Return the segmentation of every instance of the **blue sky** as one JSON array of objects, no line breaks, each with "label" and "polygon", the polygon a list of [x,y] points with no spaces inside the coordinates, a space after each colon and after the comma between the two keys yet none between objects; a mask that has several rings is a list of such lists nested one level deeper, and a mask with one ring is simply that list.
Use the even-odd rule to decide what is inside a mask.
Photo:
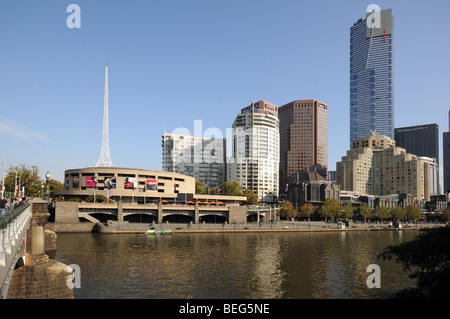
[{"label": "blue sky", "polygon": [[[105,60],[108,59],[109,83],[110,149],[113,166],[152,169],[161,169],[161,135],[181,127],[194,131],[194,120],[202,120],[203,129],[218,128],[225,133],[242,107],[263,99],[280,106],[293,100],[314,98],[329,104],[329,169],[333,170],[349,147],[349,31],[354,22],[364,16],[368,4],[375,3],[383,9],[392,8],[395,21],[395,127],[435,123],[440,126],[440,145],[443,131],[448,131],[448,112],[450,105],[450,18],[450,2],[433,0],[424,1],[404,0],[387,1],[335,0],[302,1],[296,0],[201,0],[93,1],[71,0],[23,1],[2,1],[0,5],[0,157],[6,156],[6,166],[23,164],[39,166],[42,176],[49,169],[54,178],[63,181],[64,170],[95,166],[100,156],[102,127]],[[81,28],[68,29],[66,8],[71,2],[81,7]]]}]

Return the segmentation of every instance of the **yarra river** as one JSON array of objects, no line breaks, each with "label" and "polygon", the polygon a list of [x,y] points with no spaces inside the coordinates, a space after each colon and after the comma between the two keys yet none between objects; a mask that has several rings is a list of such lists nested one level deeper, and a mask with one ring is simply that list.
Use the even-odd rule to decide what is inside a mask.
[{"label": "yarra river", "polygon": [[[397,263],[376,258],[385,247],[413,239],[418,234],[418,230],[397,230],[391,231],[306,232],[190,233],[177,233],[172,235],[152,236],[141,234],[62,233],[57,235],[57,250],[52,257],[68,265],[77,264],[81,272],[80,288],[75,288],[75,299],[159,299],[188,299],[192,298],[215,299],[351,299],[368,299],[387,298],[390,293],[415,285]],[[379,264],[381,272],[381,288],[368,288],[366,279],[372,274],[367,272],[367,267],[372,264]]]}]

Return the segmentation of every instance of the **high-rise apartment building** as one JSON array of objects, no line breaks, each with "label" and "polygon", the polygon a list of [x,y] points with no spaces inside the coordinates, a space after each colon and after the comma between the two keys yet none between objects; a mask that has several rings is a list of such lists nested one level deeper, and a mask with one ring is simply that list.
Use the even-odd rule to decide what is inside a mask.
[{"label": "high-rise apartment building", "polygon": [[392,10],[386,9],[367,14],[365,19],[359,19],[350,29],[350,145],[358,138],[366,136],[373,132],[394,138],[394,36]]},{"label": "high-rise apartment building", "polygon": [[[308,167],[324,167],[327,171],[328,163],[328,105],[317,100],[311,99],[309,100],[296,100],[281,106],[278,110],[278,115],[280,123],[280,192],[285,192],[285,185],[289,183],[289,176]],[[323,177],[327,178],[327,173],[325,170]]]},{"label": "high-rise apartment building", "polygon": [[226,179],[226,139],[220,138],[206,138],[177,134],[165,133],[162,139],[162,147],[163,171],[178,173],[194,177],[196,181],[200,181],[209,187],[220,187]]},{"label": "high-rise apartment building", "polygon": [[249,188],[257,195],[259,200],[263,202],[270,202],[277,199],[278,195],[279,179],[279,131],[278,106],[263,100],[262,100],[242,109],[240,114],[237,115],[232,127],[232,158],[227,162],[228,178],[229,181],[236,181],[244,187],[244,189]]},{"label": "high-rise apartment building", "polygon": [[395,141],[386,136],[373,133],[372,134],[358,139],[353,142],[352,147],[336,166],[336,174],[337,184],[341,185],[342,189],[359,193],[380,196],[398,194],[408,194],[412,195],[414,199],[429,201],[432,190],[430,187],[430,174],[433,170],[430,166],[434,165],[430,159],[419,158],[415,155],[407,153],[405,149],[395,145]]}]

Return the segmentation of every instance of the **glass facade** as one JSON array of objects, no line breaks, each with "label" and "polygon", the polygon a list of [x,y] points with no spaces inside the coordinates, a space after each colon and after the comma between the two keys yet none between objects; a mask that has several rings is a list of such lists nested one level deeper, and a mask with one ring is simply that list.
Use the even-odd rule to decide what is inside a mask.
[{"label": "glass facade", "polygon": [[[393,23],[392,10],[388,9],[379,11],[377,15],[367,15],[366,19],[360,19],[350,28],[350,145],[358,138],[367,136],[372,132],[387,136],[394,140],[394,80]],[[367,18],[380,19],[380,23],[368,27]]]}]

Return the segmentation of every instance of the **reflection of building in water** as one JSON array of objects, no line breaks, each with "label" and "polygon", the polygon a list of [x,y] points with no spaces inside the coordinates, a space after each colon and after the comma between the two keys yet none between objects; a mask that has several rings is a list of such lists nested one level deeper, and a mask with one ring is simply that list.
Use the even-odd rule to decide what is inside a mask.
[{"label": "reflection of building in water", "polygon": [[281,237],[271,238],[268,240],[258,240],[254,249],[253,261],[250,275],[253,279],[252,282],[252,291],[254,295],[250,295],[249,298],[281,298],[283,295],[282,285],[284,281],[285,274],[281,269],[282,256],[281,249],[281,245],[280,241]]}]

